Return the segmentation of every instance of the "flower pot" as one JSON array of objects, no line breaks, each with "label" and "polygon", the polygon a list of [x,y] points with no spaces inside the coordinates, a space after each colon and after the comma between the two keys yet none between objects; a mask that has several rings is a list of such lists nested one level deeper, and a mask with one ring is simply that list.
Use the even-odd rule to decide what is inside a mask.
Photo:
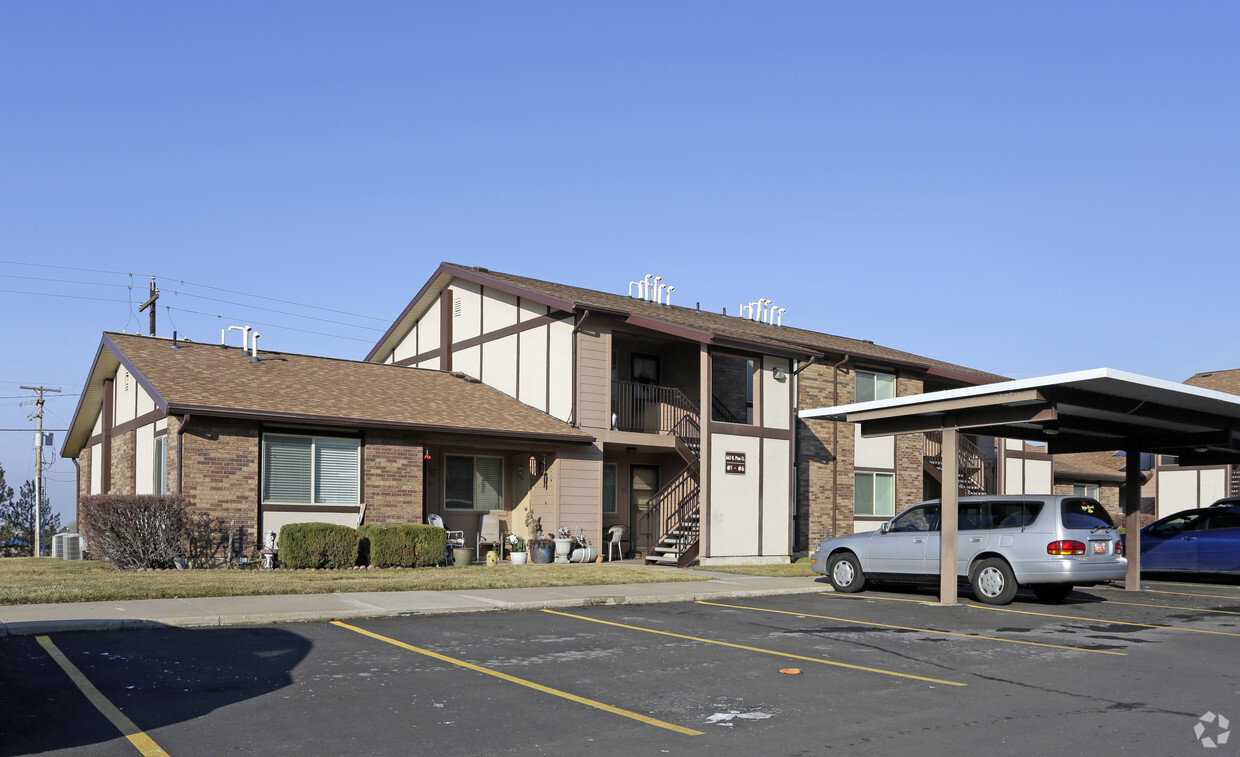
[{"label": "flower pot", "polygon": [[549,564],[552,560],[553,549],[549,547],[536,547],[531,547],[531,561],[535,564]]},{"label": "flower pot", "polygon": [[472,548],[453,548],[453,558],[455,567],[467,567],[472,563],[474,551]]},{"label": "flower pot", "polygon": [[572,550],[572,538],[554,538],[555,550],[555,562],[561,564],[567,564],[569,561],[569,557]]},{"label": "flower pot", "polygon": [[528,552],[523,551],[519,552],[514,551],[510,553],[511,562],[515,565],[527,564]]},{"label": "flower pot", "polygon": [[592,547],[574,549],[571,554],[570,561],[576,563],[582,563],[593,562],[599,555],[598,551]]}]

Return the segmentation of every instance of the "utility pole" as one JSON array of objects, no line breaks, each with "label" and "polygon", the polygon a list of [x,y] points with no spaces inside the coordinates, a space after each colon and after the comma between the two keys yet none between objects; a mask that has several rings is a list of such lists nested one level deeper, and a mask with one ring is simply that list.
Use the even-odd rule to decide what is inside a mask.
[{"label": "utility pole", "polygon": [[[33,552],[34,557],[41,557],[41,508],[42,486],[42,449],[44,440],[43,431],[44,392],[51,392],[58,393],[62,390],[42,387],[22,386],[21,389],[38,392],[38,396],[36,400],[37,410],[30,418],[37,419],[37,430],[35,438],[36,468],[35,491],[34,543]],[[152,324],[155,312],[152,308]]]},{"label": "utility pole", "polygon": [[155,277],[152,275],[149,286],[149,299],[139,307],[139,312],[149,309],[149,336],[156,336],[156,308],[153,306],[159,297],[159,292],[156,286]]}]

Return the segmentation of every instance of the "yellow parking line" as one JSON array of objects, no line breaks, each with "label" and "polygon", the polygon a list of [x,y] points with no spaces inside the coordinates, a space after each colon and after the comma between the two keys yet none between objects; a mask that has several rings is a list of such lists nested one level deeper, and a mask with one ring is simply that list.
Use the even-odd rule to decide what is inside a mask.
[{"label": "yellow parking line", "polygon": [[144,757],[167,754],[161,747],[107,699],[55,645],[47,635],[36,636],[38,642],[64,671],[78,688],[105,718],[107,718]]},{"label": "yellow parking line", "polygon": [[1204,612],[1236,615],[1240,615],[1240,612],[1214,609],[1192,608],[1180,606],[1174,606],[1144,603],[1125,602],[1114,600],[1105,600],[1105,604],[1109,604],[1167,609],[1196,612]]},{"label": "yellow parking line", "polygon": [[608,621],[547,609],[541,611],[590,622],[661,635],[755,652],[863,671],[951,686],[965,686],[968,684],[901,673],[893,671],[844,663],[743,645],[657,630]]},{"label": "yellow parking line", "polygon": [[1092,622],[1143,627],[1156,629],[1173,630],[1225,636],[1240,637],[1240,633],[1233,633],[1183,627],[1113,620],[1034,612],[977,604],[965,604],[966,607],[1004,612],[1074,620],[1084,622]]},{"label": "yellow parking line", "polygon": [[1128,653],[1091,649],[1073,646],[1051,644],[1036,642],[946,631],[848,619],[812,614],[761,608],[756,608],[711,602],[698,600],[699,604],[738,609],[798,616],[893,629],[960,637],[971,639],[1037,646],[1076,651],[1124,656]]},{"label": "yellow parking line", "polygon": [[866,596],[846,595],[833,592],[823,592],[819,595],[831,596],[856,601],[874,600],[891,601],[909,602],[927,605],[935,605],[939,604],[936,600],[930,599],[916,599],[896,597],[878,596],[867,594]]},{"label": "yellow parking line", "polygon": [[[1162,590],[1142,589],[1142,593],[1152,593],[1172,595],[1208,598],[1219,598],[1233,600],[1240,600],[1240,596],[1230,595],[1219,595],[1183,592],[1175,592]],[[1096,589],[1101,589],[1105,591],[1127,591],[1126,589],[1122,589],[1107,587],[1093,587]]]},{"label": "yellow parking line", "polygon": [[684,734],[694,736],[703,734],[703,732],[684,727],[583,697],[549,687],[405,643],[361,628],[338,621],[332,621],[332,624],[398,647],[422,654],[441,661],[446,662],[575,702],[651,725]]}]

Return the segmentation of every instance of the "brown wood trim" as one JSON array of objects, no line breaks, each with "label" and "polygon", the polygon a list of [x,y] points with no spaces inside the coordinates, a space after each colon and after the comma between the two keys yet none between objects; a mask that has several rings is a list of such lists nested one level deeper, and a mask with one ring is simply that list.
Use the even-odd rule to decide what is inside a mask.
[{"label": "brown wood trim", "polygon": [[110,494],[111,484],[111,473],[112,453],[111,448],[114,405],[114,378],[104,379],[104,392],[102,417],[102,448],[101,463],[103,467],[101,477],[101,494]]},{"label": "brown wood trim", "polygon": [[709,432],[713,434],[726,434],[767,439],[781,439],[791,441],[795,434],[793,429],[781,429],[767,428],[757,425],[741,424],[716,421],[711,421],[709,425]]},{"label": "brown wood trim", "polygon": [[452,371],[452,343],[453,295],[453,289],[447,288],[441,293],[440,314],[440,342],[442,351],[440,365],[440,370]]},{"label": "brown wood trim", "polygon": [[86,440],[84,447],[88,447],[93,445],[102,443],[105,439],[105,435],[101,433],[93,436]]},{"label": "brown wood trim", "polygon": [[[497,340],[552,323],[565,320],[571,316],[571,312],[561,317],[545,315],[516,323],[479,336],[460,341],[452,345],[452,350],[462,350],[481,345],[487,342]],[[443,356],[444,352],[443,347],[397,361],[394,364],[404,366]]]},{"label": "brown wood trim", "polygon": [[125,422],[116,426],[112,430],[112,434],[117,436],[134,431],[143,426],[151,424],[167,417],[164,413],[158,410],[154,410],[141,416]]},{"label": "brown wood trim", "polygon": [[361,508],[356,506],[301,505],[263,504],[261,507],[261,512],[292,512],[313,513],[318,512],[341,513],[359,513]]},{"label": "brown wood trim", "polygon": [[167,426],[164,429],[156,430],[153,435],[156,439],[162,436],[167,436],[169,433]]}]

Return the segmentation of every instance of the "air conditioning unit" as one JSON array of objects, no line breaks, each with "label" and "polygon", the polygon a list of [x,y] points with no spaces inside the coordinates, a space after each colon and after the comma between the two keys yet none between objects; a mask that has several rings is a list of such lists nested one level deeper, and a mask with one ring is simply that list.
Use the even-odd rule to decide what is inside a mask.
[{"label": "air conditioning unit", "polygon": [[64,543],[62,559],[67,560],[83,560],[86,546],[84,537],[76,533],[74,534],[64,534],[65,538]]},{"label": "air conditioning unit", "polygon": [[64,545],[67,534],[63,533],[57,533],[52,538],[52,550],[51,557],[58,559],[64,559]]}]

